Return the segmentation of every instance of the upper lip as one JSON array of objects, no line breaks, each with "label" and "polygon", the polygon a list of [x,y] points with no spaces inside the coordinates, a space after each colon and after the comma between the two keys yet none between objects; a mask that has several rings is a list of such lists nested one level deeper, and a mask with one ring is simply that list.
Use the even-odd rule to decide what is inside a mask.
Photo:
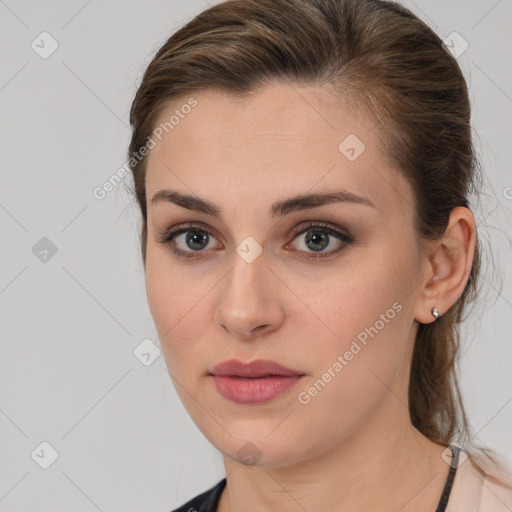
[{"label": "upper lip", "polygon": [[270,360],[257,360],[247,363],[234,359],[230,359],[222,362],[216,365],[211,372],[211,374],[219,376],[257,377],[274,376],[293,376],[302,375],[304,373],[290,369]]}]

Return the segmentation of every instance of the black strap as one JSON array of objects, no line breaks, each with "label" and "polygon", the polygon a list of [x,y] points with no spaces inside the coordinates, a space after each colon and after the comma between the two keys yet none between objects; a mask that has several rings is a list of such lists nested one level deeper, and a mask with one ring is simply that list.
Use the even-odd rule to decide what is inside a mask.
[{"label": "black strap", "polygon": [[450,444],[449,446],[451,450],[453,455],[452,459],[450,463],[450,469],[443,491],[438,505],[435,512],[445,512],[448,502],[453,483],[455,476],[458,464],[460,448],[456,445]]}]

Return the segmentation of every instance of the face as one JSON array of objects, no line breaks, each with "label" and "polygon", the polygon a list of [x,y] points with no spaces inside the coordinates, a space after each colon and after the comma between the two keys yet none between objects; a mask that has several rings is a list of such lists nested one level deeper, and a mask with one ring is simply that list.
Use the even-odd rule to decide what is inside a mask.
[{"label": "face", "polygon": [[[376,122],[342,105],[338,99],[320,87],[272,84],[242,99],[218,90],[203,90],[193,95],[197,104],[162,136],[148,156],[146,191],[148,203],[148,234],[146,264],[147,297],[169,373],[182,402],[199,429],[223,454],[242,463],[247,454],[261,467],[284,466],[326,453],[358,432],[372,435],[368,426],[375,424],[383,436],[392,424],[390,417],[408,413],[398,397],[407,400],[407,382],[414,329],[414,308],[421,261],[413,226],[414,199],[411,186],[387,161],[379,148]],[[230,358],[248,362],[259,359],[272,360],[303,375],[299,379],[280,379],[292,384],[272,398],[248,403],[221,395],[211,373],[214,366]],[[209,207],[196,209],[198,202],[177,200],[178,195],[160,194],[161,200],[151,200],[162,189],[201,199]],[[162,112],[157,124],[166,122],[189,97]],[[314,194],[317,200],[286,202],[291,198]],[[179,231],[169,242],[161,241],[169,231]],[[319,197],[332,193],[331,201]]]}]

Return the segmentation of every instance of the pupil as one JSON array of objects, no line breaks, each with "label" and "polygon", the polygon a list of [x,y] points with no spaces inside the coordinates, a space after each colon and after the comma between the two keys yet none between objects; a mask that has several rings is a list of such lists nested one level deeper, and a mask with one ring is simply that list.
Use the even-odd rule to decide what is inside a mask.
[{"label": "pupil", "polygon": [[[187,245],[192,249],[200,249],[204,248],[207,244],[208,240],[208,234],[203,232],[195,231],[189,231],[187,234],[186,241]],[[200,247],[192,247],[189,243],[196,244]]]},{"label": "pupil", "polygon": [[306,244],[313,241],[314,246],[309,248],[316,251],[323,249],[328,245],[328,234],[320,232],[309,231],[306,236]]}]

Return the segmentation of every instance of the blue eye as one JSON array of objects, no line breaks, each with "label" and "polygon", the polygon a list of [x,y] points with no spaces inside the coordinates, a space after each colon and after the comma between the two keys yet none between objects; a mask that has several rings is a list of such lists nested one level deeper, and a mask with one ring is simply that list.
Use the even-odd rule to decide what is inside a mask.
[{"label": "blue eye", "polygon": [[[207,230],[196,224],[187,224],[185,225],[180,225],[162,234],[158,240],[158,242],[168,245],[173,253],[179,257],[189,258],[198,256],[193,253],[204,252],[203,249],[208,246],[211,237],[213,238]],[[184,242],[190,251],[175,248],[177,239],[184,234],[186,235]]]},{"label": "blue eye", "polygon": [[[337,230],[323,223],[315,222],[311,222],[305,225],[301,225],[294,229],[292,233],[296,238],[305,234],[304,243],[307,249],[311,249],[313,252],[299,250],[305,253],[303,257],[307,259],[319,259],[329,257],[343,249],[347,245],[353,242],[352,237],[346,233]],[[338,248],[327,252],[320,252],[330,245],[333,237],[338,241]]]},{"label": "blue eye", "polygon": [[[295,252],[304,253],[304,258],[309,259],[318,259],[328,257],[335,253],[337,253],[347,245],[353,242],[352,237],[348,234],[333,228],[329,225],[319,222],[310,222],[301,225],[295,228],[292,233],[294,240],[305,233],[304,243],[307,249],[313,251],[292,249]],[[181,224],[163,233],[156,241],[168,245],[173,254],[179,257],[186,258],[201,257],[212,240],[216,240],[208,230],[197,224]],[[328,252],[320,252],[327,248],[331,243],[332,236],[336,239],[341,246]],[[178,241],[186,245],[182,248],[176,248]],[[187,235],[180,241],[179,239],[182,235]]]}]

